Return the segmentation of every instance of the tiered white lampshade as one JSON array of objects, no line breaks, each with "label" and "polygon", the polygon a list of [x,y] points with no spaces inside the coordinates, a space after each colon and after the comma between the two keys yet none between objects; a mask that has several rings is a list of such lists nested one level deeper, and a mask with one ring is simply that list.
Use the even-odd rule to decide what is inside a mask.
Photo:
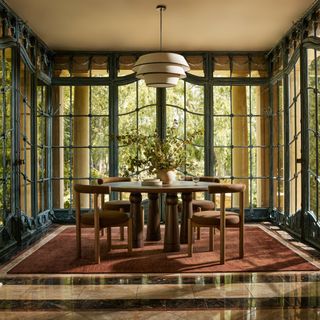
[{"label": "tiered white lampshade", "polygon": [[132,71],[136,72],[136,77],[139,79],[144,79],[147,86],[154,87],[162,88],[171,87],[177,85],[178,80],[186,77],[186,72],[190,70],[190,68],[187,62],[184,57],[176,53],[160,52],[152,53],[146,54],[140,57],[135,64]]}]

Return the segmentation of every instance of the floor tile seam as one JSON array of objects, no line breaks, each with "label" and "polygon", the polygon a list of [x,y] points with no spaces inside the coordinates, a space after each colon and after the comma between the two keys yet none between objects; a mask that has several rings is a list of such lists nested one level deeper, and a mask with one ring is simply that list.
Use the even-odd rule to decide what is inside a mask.
[{"label": "floor tile seam", "polygon": [[[311,271],[307,271],[271,271],[267,272],[263,271],[251,272],[231,272],[207,273],[203,272],[197,273],[174,273],[170,274],[166,273],[92,273],[88,274],[80,273],[67,273],[63,274],[55,273],[37,273],[27,274],[29,273],[21,274],[0,274],[0,278],[28,278],[53,278],[53,277],[62,279],[77,278],[79,277],[84,278],[101,277],[105,279],[109,278],[113,278],[128,277],[126,278],[135,277],[153,277],[158,276],[170,278],[177,277],[197,277],[201,276],[206,277],[236,276],[250,276],[255,275],[276,276],[299,275],[309,275]],[[315,270],[311,273],[320,275],[320,271]]]},{"label": "floor tile seam", "polygon": [[47,235],[37,243],[33,245],[28,249],[24,252],[20,254],[15,258],[11,261],[3,266],[0,270],[0,277],[7,274],[8,272],[25,259],[27,258],[33,253],[51,240],[63,231],[69,227],[70,226],[61,226],[51,232]]},{"label": "floor tile seam", "polygon": [[[267,299],[285,299],[291,302],[294,300],[312,299],[318,301],[320,300],[320,295],[310,296],[307,292],[302,294],[295,293],[294,295],[290,294],[284,294],[275,292],[268,295],[264,294],[256,294],[248,292],[248,295],[243,294],[239,295],[238,293],[222,296],[224,295],[203,295],[195,293],[192,294],[187,292],[185,297],[180,295],[172,297],[170,294],[157,295],[158,293],[153,295],[147,292],[133,293],[122,297],[116,294],[112,297],[108,297],[102,298],[86,294],[82,296],[83,291],[73,294],[62,293],[60,298],[58,293],[52,294],[45,292],[31,292],[22,292],[18,294],[14,293],[12,295],[8,294],[1,298],[2,301],[7,301],[11,302],[14,301],[37,302],[46,301],[48,302],[57,300],[58,302],[67,301],[85,302],[94,301],[106,302],[111,301],[118,301],[122,302],[127,301],[148,301],[150,300],[155,301],[162,300],[175,301],[173,300],[182,301],[195,300],[200,301],[204,299],[207,300],[222,300],[226,301],[241,300],[251,300],[258,299],[256,300]],[[25,298],[29,296],[31,298]]]},{"label": "floor tile seam", "polygon": [[[177,288],[185,289],[187,288],[198,289],[202,288],[207,289],[209,288],[222,290],[226,289],[230,290],[234,289],[231,287],[237,287],[237,289],[242,286],[247,289],[250,290],[256,286],[262,287],[264,285],[265,287],[278,286],[284,286],[288,283],[294,285],[294,284],[299,285],[295,289],[301,288],[303,284],[314,285],[319,285],[320,283],[319,281],[309,281],[307,282],[297,281],[295,282],[268,282],[252,283],[248,282],[228,283],[223,283],[219,284],[211,283],[206,284],[202,283],[172,283],[156,284],[157,289],[161,289],[161,287],[172,288],[172,289]],[[35,288],[44,289],[48,287],[56,289],[73,288],[71,287],[77,288],[82,287],[83,290],[87,289],[87,290],[93,287],[99,288],[99,290],[105,287],[105,289],[120,288],[118,289],[125,288],[136,287],[137,291],[141,288],[150,287],[154,287],[155,285],[151,283],[147,284],[146,283],[118,284],[98,284],[94,283],[90,284],[64,284],[62,283],[58,284],[47,283],[41,284],[37,283],[29,284],[23,284],[19,283],[15,284],[9,284],[11,283],[2,285],[0,288],[12,288],[17,287],[22,290],[23,286],[28,287],[28,290],[34,290]]]},{"label": "floor tile seam", "polygon": [[288,241],[284,239],[274,231],[268,229],[266,226],[258,224],[257,226],[266,232],[266,233],[274,238],[291,250],[310,263],[320,269],[320,260],[315,258],[304,252],[298,248],[293,245],[291,245]]},{"label": "floor tile seam", "polygon": [[[149,279],[144,277],[130,277],[126,278],[114,277],[106,277],[108,278],[100,277],[103,283],[99,282],[100,278],[99,277],[92,279],[92,277],[57,277],[44,277],[40,278],[31,276],[22,278],[23,277],[4,277],[0,279],[0,282],[5,285],[57,285],[61,286],[64,285],[68,286],[73,285],[73,286],[82,285],[136,285],[170,285],[168,284],[177,285],[181,284],[184,285],[188,284],[195,285],[213,285],[217,283],[213,280],[222,280],[221,284],[225,284],[223,277],[219,279],[219,276],[215,276],[211,277],[201,276],[203,278],[208,278],[199,280],[199,276],[195,277],[191,276],[182,277],[165,277],[152,279],[153,275]],[[282,275],[264,275],[269,278],[267,282],[262,279],[257,279],[257,281],[245,281],[245,279],[233,279],[233,284],[242,284],[255,285],[277,283],[307,283],[305,282],[314,283],[319,283],[320,277],[318,281],[310,281],[309,279],[295,280],[295,278],[290,279],[281,279]],[[273,281],[269,281],[273,277],[277,278]],[[292,275],[301,275],[299,273]],[[305,274],[309,276],[309,273]]]},{"label": "floor tile seam", "polygon": [[241,309],[245,308],[264,309],[283,308],[281,309],[298,308],[313,308],[319,306],[312,302],[299,300],[291,301],[287,299],[271,298],[238,298],[234,299],[222,298],[201,298],[199,299],[152,299],[100,300],[59,300],[55,299],[49,300],[8,300],[0,302],[0,311],[9,310],[51,310],[93,310],[97,311],[102,310],[134,310],[157,309],[180,310],[226,309]]}]

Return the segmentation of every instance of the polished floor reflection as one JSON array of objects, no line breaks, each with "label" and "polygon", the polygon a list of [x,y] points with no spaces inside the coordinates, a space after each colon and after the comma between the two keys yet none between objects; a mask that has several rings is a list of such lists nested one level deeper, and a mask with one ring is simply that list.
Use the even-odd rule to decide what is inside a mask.
[{"label": "polished floor reflection", "polygon": [[[67,275],[53,274],[13,275],[6,272],[21,259],[53,236],[52,234],[5,265],[1,266],[0,273],[0,319],[154,319],[169,320],[180,319],[266,319],[278,320],[285,319],[320,319],[320,271],[312,272],[233,273],[191,274],[73,274]],[[286,234],[270,225],[266,224],[263,226],[280,238],[315,265],[320,266],[317,252],[313,249],[294,241]]]}]

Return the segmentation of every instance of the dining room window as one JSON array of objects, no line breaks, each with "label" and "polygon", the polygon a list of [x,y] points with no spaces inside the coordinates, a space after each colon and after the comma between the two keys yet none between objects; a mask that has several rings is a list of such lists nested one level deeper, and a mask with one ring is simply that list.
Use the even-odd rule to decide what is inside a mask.
[{"label": "dining room window", "polygon": [[[113,175],[126,176],[141,180],[152,176],[146,169],[137,166],[133,169],[128,167],[129,161],[135,154],[139,160],[142,151],[133,144],[126,144],[117,137],[130,132],[150,136],[157,132],[161,138],[165,140],[167,128],[175,126],[180,140],[192,139],[192,143],[184,146],[187,155],[186,164],[177,169],[179,179],[186,175],[215,175],[225,182],[241,182],[247,185],[245,205],[251,209],[268,207],[270,175],[269,170],[269,132],[268,88],[266,84],[267,68],[264,56],[247,54],[230,56],[200,55],[186,56],[193,68],[186,79],[181,79],[175,87],[165,89],[148,87],[143,80],[137,80],[132,72],[132,67],[138,55],[122,54],[113,57],[83,55],[78,57],[63,55],[55,57],[54,79],[63,85],[56,85],[53,89],[53,127],[60,128],[63,138],[57,133],[53,133],[53,208],[68,209],[72,208],[72,187],[74,182],[89,182],[97,177]],[[228,207],[237,207],[238,200],[230,197]],[[212,59],[212,72],[208,72],[208,58]]]},{"label": "dining room window", "polygon": [[1,149],[0,172],[0,230],[4,224],[5,225],[7,216],[9,215],[12,209],[11,206],[12,166],[12,155],[11,157],[12,149],[12,110],[11,106],[12,82],[12,49],[8,48],[0,50],[0,60],[1,58],[0,71],[1,92],[0,99],[0,143]]},{"label": "dining room window", "polygon": [[274,171],[273,182],[273,191],[274,189],[273,197],[273,201],[275,205],[276,210],[281,213],[284,213],[284,200],[285,196],[284,187],[284,170],[285,166],[284,151],[284,116],[283,93],[283,81],[279,80],[274,84],[272,88],[273,92],[273,117],[274,121],[273,125],[274,129],[273,146],[272,158]]},{"label": "dining room window", "polygon": [[[118,87],[118,134],[121,135],[129,133],[138,133],[146,136],[154,134],[156,130],[156,89],[148,87],[145,85],[144,81],[140,80],[124,85]],[[130,176],[134,176],[135,178],[142,179],[148,176],[148,172],[144,168],[136,167],[134,171],[129,171],[128,163],[128,159],[133,157],[135,154],[139,159],[140,155],[140,150],[136,146],[130,145],[126,145],[119,143],[119,160],[118,169],[120,175]]]},{"label": "dining room window", "polygon": [[178,131],[178,137],[182,140],[192,140],[192,144],[185,145],[186,159],[186,163],[183,168],[179,168],[179,175],[193,175],[200,176],[204,175],[205,170],[204,139],[204,86],[200,85],[196,85],[188,82],[180,80],[177,86],[166,89],[166,123],[168,128],[174,126]]},{"label": "dining room window", "polygon": [[[268,91],[266,86],[253,86],[235,85],[233,86],[213,86],[212,138],[213,144],[213,167],[214,175],[221,179],[222,181],[230,183],[242,183],[246,185],[247,189],[245,195],[245,206],[249,208],[264,207],[268,207],[269,169],[268,163],[269,143],[268,118],[267,108],[268,104]],[[238,205],[238,201],[234,198],[230,198],[228,204],[230,208]]]},{"label": "dining room window", "polygon": [[301,102],[300,79],[300,59],[298,59],[288,74],[289,88],[289,137],[288,144],[290,157],[289,160],[289,172],[288,181],[290,190],[289,195],[289,215],[294,215],[301,210],[301,178],[302,180],[301,171]]},{"label": "dining room window", "polygon": [[71,208],[73,200],[73,183],[87,183],[99,177],[108,176],[109,170],[109,87],[103,86],[63,86],[54,88],[53,119],[53,125],[56,129],[56,134],[53,135],[53,204],[55,208]]},{"label": "dining room window", "polygon": [[37,208],[39,213],[47,210],[48,206],[48,192],[50,180],[49,172],[49,168],[48,157],[50,151],[49,146],[49,134],[48,129],[50,118],[48,107],[48,93],[49,87],[39,80],[38,79],[37,90],[37,191]]},{"label": "dining room window", "polygon": [[310,210],[316,222],[319,222],[320,216],[320,109],[319,105],[320,67],[320,51],[315,49],[308,49],[308,81],[309,113],[309,122],[308,126],[309,142],[309,173],[310,195]]}]

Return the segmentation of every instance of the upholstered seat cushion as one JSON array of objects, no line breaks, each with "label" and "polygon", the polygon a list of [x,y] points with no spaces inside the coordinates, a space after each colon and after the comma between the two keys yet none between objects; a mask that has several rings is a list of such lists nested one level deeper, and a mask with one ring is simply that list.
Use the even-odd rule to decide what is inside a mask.
[{"label": "upholstered seat cushion", "polygon": [[205,211],[214,210],[215,206],[215,205],[212,201],[208,200],[194,200],[192,201],[193,211],[199,211],[197,210],[201,209],[201,211]]},{"label": "upholstered seat cushion", "polygon": [[130,212],[130,201],[128,200],[109,200],[111,201],[106,201],[103,205],[103,209],[110,210],[114,210],[116,211],[121,209],[125,212]]},{"label": "upholstered seat cushion", "polygon": [[[197,224],[204,226],[214,226],[219,227],[220,225],[220,211],[200,211],[198,212],[194,212],[193,216],[192,217],[192,221]],[[229,227],[235,227],[239,225],[240,219],[238,214],[233,212],[226,212],[226,226]]]},{"label": "upholstered seat cushion", "polygon": [[[104,228],[109,227],[116,226],[127,222],[129,218],[129,213],[119,211],[99,210],[99,218],[100,228]],[[91,212],[81,214],[81,223],[84,225],[93,226],[94,224],[94,220],[93,211]]]}]

